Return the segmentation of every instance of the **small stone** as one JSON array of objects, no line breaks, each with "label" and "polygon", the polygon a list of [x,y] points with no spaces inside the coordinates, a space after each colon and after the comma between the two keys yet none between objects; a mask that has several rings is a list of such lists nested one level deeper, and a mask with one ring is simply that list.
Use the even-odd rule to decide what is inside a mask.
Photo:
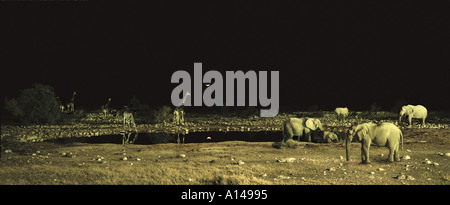
[{"label": "small stone", "polygon": [[440,152],[438,152],[437,155],[442,156],[444,156],[444,153]]},{"label": "small stone", "polygon": [[185,158],[187,156],[184,154],[180,154],[176,156],[179,158]]},{"label": "small stone", "polygon": [[406,160],[408,160],[412,158],[408,155],[406,155],[402,158]]},{"label": "small stone", "polygon": [[368,174],[374,175],[375,173],[376,172],[371,172]]},{"label": "small stone", "polygon": [[386,169],[380,168],[378,168],[377,171],[384,171]]},{"label": "small stone", "polygon": [[412,176],[408,175],[406,178],[406,180],[417,180]]},{"label": "small stone", "polygon": [[402,180],[406,179],[406,175],[402,174],[396,177],[396,179],[398,179]]},{"label": "small stone", "polygon": [[12,150],[8,149],[9,150],[5,150],[5,153],[12,153]]},{"label": "small stone", "polygon": [[326,170],[333,172],[336,171],[336,168],[332,167]]},{"label": "small stone", "polygon": [[438,166],[440,165],[436,162],[432,163],[433,166]]},{"label": "small stone", "polygon": [[136,161],[141,161],[141,159],[140,158],[136,158]]},{"label": "small stone", "polygon": [[450,157],[450,153],[445,153],[444,156],[449,157]]},{"label": "small stone", "polygon": [[244,165],[245,163],[241,160],[239,160],[238,163],[238,165]]},{"label": "small stone", "polygon": [[123,157],[122,160],[125,161],[129,159],[127,157]]},{"label": "small stone", "polygon": [[287,163],[293,162],[297,159],[293,158],[283,158],[281,159],[277,159],[276,163],[277,162],[284,163],[285,162],[289,162]]}]

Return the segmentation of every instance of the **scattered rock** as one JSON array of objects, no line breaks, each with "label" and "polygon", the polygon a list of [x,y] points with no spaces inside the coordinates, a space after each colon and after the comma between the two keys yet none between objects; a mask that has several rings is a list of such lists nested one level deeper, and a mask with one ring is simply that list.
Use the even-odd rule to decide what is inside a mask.
[{"label": "scattered rock", "polygon": [[123,157],[122,159],[123,161],[127,161],[129,159],[127,157]]},{"label": "scattered rock", "polygon": [[281,159],[277,159],[276,162],[285,163],[283,162],[287,162],[290,163],[288,162],[293,162],[297,159],[293,158],[283,158]]},{"label": "scattered rock", "polygon": [[185,158],[187,156],[184,154],[180,154],[176,156],[179,158]]},{"label": "scattered rock", "polygon": [[432,163],[433,166],[438,166],[440,165],[436,162]]},{"label": "scattered rock", "polygon": [[401,173],[399,176],[395,177],[394,178],[402,180],[406,180],[404,179],[409,180],[416,180],[413,176],[409,175],[404,175],[406,174]]},{"label": "scattered rock", "polygon": [[241,160],[239,160],[237,164],[240,165],[244,165],[245,163]]},{"label": "scattered rock", "polygon": [[426,159],[421,163],[428,164],[432,164],[432,162],[430,160]]},{"label": "scattered rock", "polygon": [[406,160],[408,160],[412,158],[408,155],[406,155],[402,158]]},{"label": "scattered rock", "polygon": [[376,172],[371,172],[368,174],[374,175],[375,173]]},{"label": "scattered rock", "polygon": [[384,171],[386,169],[380,168],[378,168],[377,171]]},{"label": "scattered rock", "polygon": [[288,176],[280,175],[276,178],[274,178],[275,182],[277,180],[281,180],[290,179],[290,177]]},{"label": "scattered rock", "polygon": [[406,178],[406,180],[417,180],[412,176],[408,175]]},{"label": "scattered rock", "polygon": [[450,153],[445,153],[444,156],[449,157],[450,157]]},{"label": "scattered rock", "polygon": [[332,172],[336,171],[336,168],[332,167],[326,170]]},{"label": "scattered rock", "polygon": [[8,149],[4,151],[6,152],[4,153],[12,153],[12,150]]},{"label": "scattered rock", "polygon": [[444,156],[444,153],[440,152],[438,152],[437,155],[442,156]]}]

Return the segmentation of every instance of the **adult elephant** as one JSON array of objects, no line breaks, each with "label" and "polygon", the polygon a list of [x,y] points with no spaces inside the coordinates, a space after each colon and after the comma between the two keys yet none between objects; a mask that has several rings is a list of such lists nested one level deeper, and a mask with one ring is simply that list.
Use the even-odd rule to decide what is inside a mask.
[{"label": "adult elephant", "polygon": [[323,129],[322,124],[319,119],[313,118],[288,118],[284,123],[283,138],[283,142],[285,142],[290,139],[291,139],[295,136],[297,136],[300,142],[301,141],[306,141],[311,142],[311,136],[313,135],[317,135],[318,132],[323,132]]},{"label": "adult elephant", "polygon": [[337,114],[337,119],[345,122],[345,120],[349,114],[349,111],[347,107],[337,107],[335,110],[336,116]]},{"label": "adult elephant", "polygon": [[413,126],[412,125],[412,118],[417,118],[422,119],[422,125],[425,125],[425,120],[427,117],[427,110],[424,106],[420,105],[407,105],[403,106],[399,113],[399,119],[398,124],[400,125],[402,117],[407,114],[409,122],[409,127]]},{"label": "adult elephant", "polygon": [[398,127],[391,123],[384,122],[378,124],[370,123],[366,123],[360,124],[354,127],[349,131],[345,141],[346,143],[346,158],[348,162],[349,160],[350,144],[356,135],[356,140],[361,142],[361,153],[362,163],[370,163],[369,156],[369,152],[370,144],[373,143],[380,146],[385,146],[389,148],[389,152],[388,161],[391,162],[396,161],[400,161],[400,159],[398,151],[401,139],[402,148],[403,150],[403,135],[401,131]]}]

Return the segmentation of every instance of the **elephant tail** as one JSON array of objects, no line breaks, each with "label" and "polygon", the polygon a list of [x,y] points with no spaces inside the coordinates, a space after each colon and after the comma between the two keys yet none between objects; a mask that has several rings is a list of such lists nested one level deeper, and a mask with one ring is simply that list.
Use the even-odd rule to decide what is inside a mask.
[{"label": "elephant tail", "polygon": [[401,131],[400,130],[401,144],[401,148],[403,152],[403,135]]}]

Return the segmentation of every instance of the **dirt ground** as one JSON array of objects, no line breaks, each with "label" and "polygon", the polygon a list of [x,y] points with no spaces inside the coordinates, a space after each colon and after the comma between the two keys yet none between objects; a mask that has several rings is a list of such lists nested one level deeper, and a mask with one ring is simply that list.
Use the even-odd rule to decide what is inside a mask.
[{"label": "dirt ground", "polygon": [[234,141],[211,143],[135,145],[105,144],[92,144],[76,142],[55,143],[57,142],[13,143],[2,146],[0,165],[0,184],[36,184],[40,185],[53,184],[135,184],[170,185],[222,184],[279,185],[283,184],[296,185],[336,184],[341,185],[450,185],[450,129],[418,129],[403,129],[404,137],[404,148],[401,152],[402,161],[390,163],[386,162],[388,152],[388,148],[372,146],[370,150],[371,164],[361,164],[360,143],[352,143],[350,161],[345,161],[345,146],[341,143],[320,144],[301,142],[297,148],[276,149],[272,146],[273,142],[250,142]]}]

